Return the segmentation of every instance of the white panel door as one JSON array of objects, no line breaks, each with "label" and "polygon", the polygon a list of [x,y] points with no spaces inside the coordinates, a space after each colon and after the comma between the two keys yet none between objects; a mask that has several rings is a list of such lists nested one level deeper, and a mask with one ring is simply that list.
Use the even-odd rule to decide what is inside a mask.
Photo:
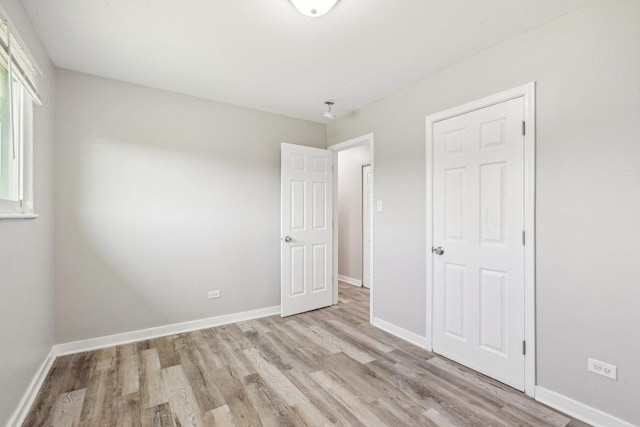
[{"label": "white panel door", "polygon": [[522,126],[524,106],[523,97],[508,101],[435,123],[433,127],[434,172],[433,181],[434,272],[433,341],[434,351],[520,390],[524,389],[524,358],[522,346],[524,338],[524,248],[523,244],[524,216],[524,140]]},{"label": "white panel door", "polygon": [[363,268],[362,275],[362,285],[367,288],[371,288],[371,233],[372,197],[372,179],[371,166],[363,166],[362,171],[362,236],[363,240],[362,249]]},{"label": "white panel door", "polygon": [[332,186],[332,153],[326,150],[283,143],[281,147],[281,230],[282,234],[281,251],[281,313],[283,317],[328,306],[333,303],[332,269],[333,271],[332,238],[333,205]]}]

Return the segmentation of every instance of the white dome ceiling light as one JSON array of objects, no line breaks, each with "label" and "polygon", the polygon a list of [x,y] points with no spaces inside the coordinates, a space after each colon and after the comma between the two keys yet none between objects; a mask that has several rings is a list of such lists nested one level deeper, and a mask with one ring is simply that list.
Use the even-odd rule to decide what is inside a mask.
[{"label": "white dome ceiling light", "polygon": [[338,0],[289,0],[299,12],[309,17],[319,17],[327,13],[334,7]]}]

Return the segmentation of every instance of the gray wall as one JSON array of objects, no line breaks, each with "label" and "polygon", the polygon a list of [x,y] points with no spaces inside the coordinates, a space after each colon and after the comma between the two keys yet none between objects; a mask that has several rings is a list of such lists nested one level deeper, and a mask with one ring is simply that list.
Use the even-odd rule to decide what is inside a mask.
[{"label": "gray wall", "polygon": [[53,339],[54,281],[53,250],[53,166],[54,70],[19,1],[15,0],[1,0],[0,5],[9,17],[44,74],[40,81],[40,91],[45,105],[34,108],[34,198],[35,210],[40,217],[34,220],[0,220],[0,343],[0,425],[5,425],[51,347]]},{"label": "gray wall", "polygon": [[[280,265],[280,142],[323,147],[327,136],[324,125],[190,97],[58,69],[57,76],[56,132],[57,144],[57,233],[56,246],[57,279],[56,342],[65,342],[279,305]],[[207,300],[207,290],[221,290],[221,299]]]},{"label": "gray wall", "polygon": [[[640,351],[640,298],[638,250],[640,246],[640,58],[640,3],[636,0],[601,0],[466,60],[329,125],[328,145],[374,131],[376,176],[375,199],[384,200],[384,213],[375,213],[375,316],[423,336],[425,332],[425,226],[425,116],[532,81],[537,81],[537,195],[536,222],[538,385],[640,425],[638,394],[640,387],[640,367],[637,362]],[[618,382],[586,372],[587,356],[618,365]]]},{"label": "gray wall", "polygon": [[357,280],[362,280],[362,267],[363,263],[362,252],[362,166],[371,164],[369,146],[361,146],[344,151],[338,152],[338,220],[339,233],[338,260],[339,264],[338,274]]}]

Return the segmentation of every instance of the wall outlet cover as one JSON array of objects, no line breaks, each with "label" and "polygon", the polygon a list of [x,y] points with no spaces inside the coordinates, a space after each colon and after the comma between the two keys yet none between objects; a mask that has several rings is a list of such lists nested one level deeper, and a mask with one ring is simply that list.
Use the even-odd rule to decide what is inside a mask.
[{"label": "wall outlet cover", "polygon": [[593,359],[588,358],[588,371],[610,378],[617,381],[617,366],[613,365]]}]

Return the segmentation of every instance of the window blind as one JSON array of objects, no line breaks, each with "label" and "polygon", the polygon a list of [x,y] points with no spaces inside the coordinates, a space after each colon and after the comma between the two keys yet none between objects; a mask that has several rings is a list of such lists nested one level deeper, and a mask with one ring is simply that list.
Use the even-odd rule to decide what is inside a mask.
[{"label": "window blind", "polygon": [[37,105],[42,105],[41,99],[38,92],[37,79],[39,72],[37,68],[32,64],[24,50],[10,30],[7,21],[0,21],[0,66],[8,70],[12,77],[19,81]]}]

